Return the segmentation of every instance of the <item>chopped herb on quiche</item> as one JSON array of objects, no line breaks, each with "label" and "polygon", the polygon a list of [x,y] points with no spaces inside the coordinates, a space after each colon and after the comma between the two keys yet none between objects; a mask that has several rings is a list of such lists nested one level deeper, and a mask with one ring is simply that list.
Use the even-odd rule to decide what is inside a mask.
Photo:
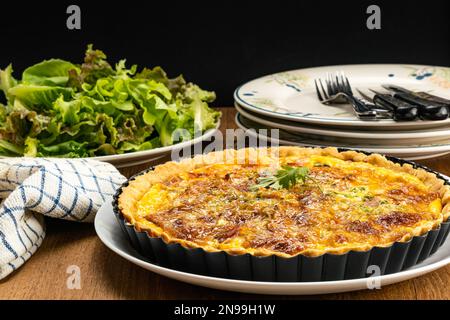
[{"label": "chopped herb on quiche", "polygon": [[251,187],[252,190],[257,190],[262,187],[263,188],[271,188],[277,190],[284,188],[289,189],[295,185],[305,183],[308,178],[309,169],[306,167],[293,167],[285,165],[274,174],[274,175],[259,177],[258,180],[259,183]]}]

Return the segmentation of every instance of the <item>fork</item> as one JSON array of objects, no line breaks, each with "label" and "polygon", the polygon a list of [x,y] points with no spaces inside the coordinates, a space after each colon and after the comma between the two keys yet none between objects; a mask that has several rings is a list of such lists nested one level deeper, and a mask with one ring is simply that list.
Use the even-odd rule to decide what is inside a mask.
[{"label": "fork", "polygon": [[[374,110],[375,105],[373,105],[355,97],[351,88],[348,78],[342,73],[338,74],[328,74],[325,80],[320,79],[315,79],[315,87],[318,98],[322,103],[327,105],[337,103],[337,104],[346,103],[350,103],[352,106],[354,111],[359,118],[367,120],[380,118],[388,115],[389,111],[385,110]],[[326,89],[325,88],[323,82],[325,83]]]}]

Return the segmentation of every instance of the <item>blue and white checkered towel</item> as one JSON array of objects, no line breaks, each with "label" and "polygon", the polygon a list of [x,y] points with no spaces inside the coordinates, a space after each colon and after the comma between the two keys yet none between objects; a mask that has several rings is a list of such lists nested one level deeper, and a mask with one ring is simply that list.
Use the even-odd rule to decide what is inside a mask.
[{"label": "blue and white checkered towel", "polygon": [[44,215],[55,218],[83,222],[93,222],[95,214],[107,197],[113,195],[118,186],[126,179],[110,164],[91,160],[81,159],[68,160],[64,159],[50,159],[12,158],[10,159],[0,159],[0,195],[1,201],[0,212],[0,279],[4,278],[28,260],[41,244],[45,236]]}]

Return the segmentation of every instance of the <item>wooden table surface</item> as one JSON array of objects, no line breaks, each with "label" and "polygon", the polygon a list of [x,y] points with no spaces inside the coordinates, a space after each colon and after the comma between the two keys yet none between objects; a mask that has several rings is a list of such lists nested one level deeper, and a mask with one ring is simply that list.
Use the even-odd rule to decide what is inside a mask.
[{"label": "wooden table surface", "polygon": [[[163,277],[143,269],[123,259],[104,246],[96,235],[93,225],[62,221],[48,218],[47,223],[47,235],[42,245],[26,264],[14,273],[0,282],[0,299],[263,299],[270,298],[293,299],[315,298],[324,299],[450,299],[450,265],[418,278],[383,287],[378,290],[367,290],[345,293],[314,296],[265,296],[227,292],[194,286]],[[419,162],[450,176],[450,156],[445,156],[437,159],[420,161]],[[66,283],[69,276],[66,269],[72,265],[79,266],[81,273],[81,289],[68,289]],[[222,108],[223,114],[221,129],[234,128],[234,108]],[[144,169],[146,165],[120,170],[127,176]]]}]

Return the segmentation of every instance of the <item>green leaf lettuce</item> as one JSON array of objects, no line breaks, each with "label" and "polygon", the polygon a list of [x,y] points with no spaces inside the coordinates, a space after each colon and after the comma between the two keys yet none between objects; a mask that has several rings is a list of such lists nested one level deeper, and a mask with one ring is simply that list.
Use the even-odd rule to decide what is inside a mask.
[{"label": "green leaf lettuce", "polygon": [[113,65],[108,62],[105,53],[88,45],[83,63],[79,65],[59,59],[50,59],[31,66],[24,71],[20,80],[13,79],[11,65],[0,71],[0,88],[6,99],[6,104],[0,104],[0,155],[11,156],[52,157],[84,157],[125,153],[146,150],[168,145],[192,138],[196,135],[216,126],[221,114],[208,106],[215,98],[215,93],[203,90],[195,84],[186,82],[182,76],[170,79],[161,67],[145,68],[138,72],[136,64],[128,69],[124,59]]}]

